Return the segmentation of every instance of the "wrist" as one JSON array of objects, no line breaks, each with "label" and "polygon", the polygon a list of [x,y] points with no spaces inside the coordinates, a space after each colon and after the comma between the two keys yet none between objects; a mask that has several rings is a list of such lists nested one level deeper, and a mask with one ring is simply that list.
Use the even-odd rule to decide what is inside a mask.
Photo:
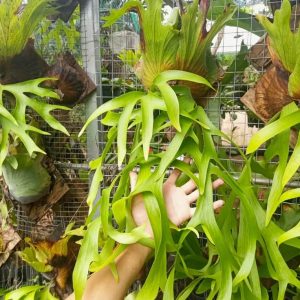
[{"label": "wrist", "polygon": [[120,263],[125,260],[130,262],[130,267],[127,266],[127,271],[131,274],[135,274],[132,279],[136,280],[141,278],[143,274],[143,268],[145,264],[148,260],[152,253],[152,248],[136,243],[137,244],[132,244],[128,246],[124,252],[117,258],[117,264],[121,264]]},{"label": "wrist", "polygon": [[127,251],[137,257],[146,258],[152,253],[153,249],[147,246],[137,243],[136,243],[128,246]]}]

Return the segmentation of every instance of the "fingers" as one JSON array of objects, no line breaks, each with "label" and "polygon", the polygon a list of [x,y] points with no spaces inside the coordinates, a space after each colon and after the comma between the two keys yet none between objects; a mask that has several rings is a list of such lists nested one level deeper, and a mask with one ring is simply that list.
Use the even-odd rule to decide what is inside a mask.
[{"label": "fingers", "polygon": [[[186,194],[188,194],[195,190],[197,186],[195,182],[191,179],[183,185],[181,187]],[[212,185],[214,190],[215,189],[216,189],[225,183],[224,182],[222,179],[218,179],[214,181]]]},{"label": "fingers", "polygon": [[[174,169],[171,173],[167,180],[166,179],[166,183],[173,184],[175,184],[177,180],[181,174],[181,171],[177,169]],[[192,158],[186,157],[185,157],[183,161],[188,164],[190,163],[191,159]]]},{"label": "fingers", "polygon": [[166,183],[173,184],[175,184],[177,180],[181,174],[181,171],[177,169],[174,169],[171,173],[170,175],[166,181]]},{"label": "fingers", "polygon": [[[186,194],[189,194],[194,191],[197,187],[196,183],[191,179],[183,185],[181,187]],[[214,190],[215,189],[216,189],[225,183],[224,182],[222,179],[218,179],[214,181],[212,185]]]},{"label": "fingers", "polygon": [[199,191],[198,189],[194,191],[188,195],[187,196],[187,200],[189,203],[190,204],[196,201],[199,197]]},{"label": "fingers", "polygon": [[[215,213],[219,213],[221,208],[222,208],[225,202],[222,200],[218,200],[213,203],[213,208],[215,212]],[[196,210],[196,207],[191,207],[190,210],[190,216],[191,218],[194,214]]]},{"label": "fingers", "polygon": [[215,180],[212,185],[214,190],[215,189],[216,189],[225,183],[224,182],[222,179],[219,178]]},{"label": "fingers", "polygon": [[188,194],[192,192],[197,186],[195,182],[193,182],[195,181],[191,179],[183,185],[181,187],[186,194]]},{"label": "fingers", "polygon": [[222,209],[222,205],[223,206],[225,202],[222,200],[218,200],[213,203],[213,207],[215,211],[220,209],[221,207]]},{"label": "fingers", "polygon": [[131,171],[129,174],[130,178],[130,183],[131,191],[133,191],[136,185],[138,176],[136,172]]}]

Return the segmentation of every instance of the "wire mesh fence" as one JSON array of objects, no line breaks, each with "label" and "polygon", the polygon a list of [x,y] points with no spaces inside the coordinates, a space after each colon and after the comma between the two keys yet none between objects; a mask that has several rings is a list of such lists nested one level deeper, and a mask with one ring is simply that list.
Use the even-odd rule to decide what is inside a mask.
[{"label": "wire mesh fence", "polygon": [[[271,65],[270,55],[268,51],[265,31],[257,23],[254,15],[261,14],[273,17],[272,8],[274,4],[278,9],[281,3],[262,1],[246,1],[242,3],[239,1],[237,11],[230,23],[231,26],[226,26],[215,38],[212,45],[212,51],[218,58],[224,70],[223,78],[230,78],[230,80],[220,82],[217,93],[208,101],[206,112],[215,125],[232,138],[235,143],[245,152],[252,135],[264,126],[265,122],[250,110],[243,99],[247,93],[253,91],[258,81]],[[139,37],[138,23],[136,23],[135,13],[129,13],[110,28],[100,27],[101,45],[102,80],[101,85],[104,102],[132,88],[141,88],[134,75],[134,70],[127,65],[122,54],[122,50],[138,49],[136,41]],[[228,170],[238,178],[243,165],[243,160],[235,146],[222,139],[215,141],[219,152],[223,157],[222,161]],[[273,181],[259,177],[256,173],[252,179],[255,184],[258,198],[262,202],[267,200]],[[172,132],[166,132],[152,143],[150,147],[166,148],[172,137]],[[100,6],[100,18],[107,15],[111,9],[122,5],[121,0],[119,4],[115,2],[108,4],[104,2]],[[225,8],[223,4],[219,6],[217,1],[211,1],[211,9],[207,19],[213,20],[213,11],[221,11]],[[292,202],[297,204],[297,199],[287,203],[283,203],[274,215],[280,216],[283,209]],[[178,294],[187,283],[178,281],[175,289]],[[176,3],[167,3],[164,10],[166,15]],[[246,63],[241,67],[240,62],[234,58],[241,55]],[[263,156],[265,148],[263,147],[256,153],[256,157]],[[294,29],[296,25],[297,8],[294,8]],[[111,168],[111,170],[116,170],[116,156]],[[300,181],[296,178],[292,185],[298,186]],[[198,295],[193,295],[190,299],[199,299]],[[205,244],[205,235],[199,241]],[[211,26],[212,21],[208,21],[207,28]],[[215,200],[220,196],[215,193]],[[112,173],[104,175],[108,178]],[[130,141],[130,132],[127,137]],[[271,163],[276,164],[276,159]],[[103,133],[108,134],[104,129]]]},{"label": "wire mesh fence", "polygon": [[[16,201],[12,201],[16,223],[16,231],[23,240],[26,236],[34,240],[57,240],[61,236],[68,224],[73,222],[77,228],[84,224],[88,211],[86,201],[89,183],[87,139],[86,133],[79,139],[78,134],[86,119],[86,103],[71,104],[73,110],[67,111],[56,110],[53,114],[65,127],[68,131],[70,136],[54,130],[42,121],[39,117],[35,116],[41,128],[51,134],[43,139],[43,147],[48,154],[43,160],[43,165],[47,165],[47,170],[51,172],[53,183],[51,189],[52,198],[40,201],[38,205],[23,205]],[[84,10],[78,7],[66,23],[60,19],[56,20],[46,20],[40,25],[35,34],[35,49],[49,65],[55,64],[59,55],[69,52],[84,69],[86,65],[85,45],[86,31],[84,24],[86,16]],[[14,252],[0,270],[0,284],[1,288],[15,289],[25,285],[41,284],[50,280],[46,275],[38,273],[19,258]],[[25,244],[22,240],[15,250],[20,250],[24,249]],[[5,186],[2,187],[5,195]]]}]

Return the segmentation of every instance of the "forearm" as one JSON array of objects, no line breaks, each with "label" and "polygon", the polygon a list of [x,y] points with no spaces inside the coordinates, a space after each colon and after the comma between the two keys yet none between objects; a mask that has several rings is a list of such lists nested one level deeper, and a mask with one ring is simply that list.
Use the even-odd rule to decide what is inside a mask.
[{"label": "forearm", "polygon": [[[118,283],[113,276],[111,270],[107,267],[91,275],[87,282],[87,283],[83,298],[82,300],[99,300],[103,299],[108,300],[112,299],[113,300],[124,299],[125,295],[132,284],[137,278],[145,263],[152,250],[150,248],[143,246],[139,244],[134,244],[127,247],[123,253],[118,257],[116,261],[116,266],[118,271],[119,279]],[[66,300],[71,300],[75,299],[74,294],[72,294]]]}]

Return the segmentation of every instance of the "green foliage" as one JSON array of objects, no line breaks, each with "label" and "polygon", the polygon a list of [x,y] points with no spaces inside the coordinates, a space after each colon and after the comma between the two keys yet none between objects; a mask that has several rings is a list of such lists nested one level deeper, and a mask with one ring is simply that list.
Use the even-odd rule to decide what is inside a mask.
[{"label": "green foliage", "polygon": [[25,242],[30,246],[23,250],[18,252],[19,256],[32,267],[37,271],[42,273],[49,272],[53,270],[51,263],[52,258],[56,256],[59,257],[63,256],[67,256],[68,252],[68,242],[71,237],[72,236],[68,235],[60,239],[54,243],[43,241],[37,243],[33,243],[29,238],[25,238]]},{"label": "green foliage", "polygon": [[267,17],[261,16],[256,16],[262,25],[268,33],[270,38],[270,44],[271,48],[275,51],[277,57],[280,61],[285,69],[290,72],[293,72],[297,59],[298,61],[299,45],[298,47],[300,35],[299,31],[293,33],[290,28],[291,6],[288,0],[284,0],[281,9],[276,10],[273,23],[270,22]]},{"label": "green foliage", "polygon": [[[229,174],[220,161],[213,142],[213,136],[226,137],[210,122],[202,108],[188,105],[189,101],[187,90],[183,89],[186,93],[179,94],[177,87],[173,89],[179,95],[181,131],[177,133],[166,151],[150,154],[147,162],[142,151],[141,131],[137,128],[135,142],[131,150],[129,163],[118,175],[109,187],[103,190],[98,206],[93,206],[85,235],[83,247],[80,252],[84,258],[77,261],[74,280],[76,296],[79,300],[83,290],[83,274],[87,274],[88,267],[94,271],[112,264],[119,253],[123,251],[128,243],[139,242],[155,248],[155,260],[145,283],[136,299],[154,299],[160,287],[168,295],[172,295],[172,287],[175,281],[185,276],[194,279],[177,298],[186,299],[195,288],[200,291],[209,290],[209,299],[217,295],[218,299],[265,299],[266,289],[259,280],[261,276],[278,281],[278,299],[283,299],[288,284],[300,288],[300,283],[295,272],[289,268],[279,249],[279,244],[285,244],[295,249],[299,249],[299,224],[285,232],[269,218],[281,202],[276,200],[278,196],[282,201],[299,196],[298,189],[283,192],[281,183],[287,162],[289,128],[269,125],[265,127],[272,141],[266,152],[266,161],[270,161],[273,156],[279,155],[279,164],[272,178],[274,182],[268,204],[272,208],[265,211],[258,201],[252,181],[253,156],[243,157],[245,165],[237,181]],[[195,180],[200,191],[196,212],[192,219],[178,232],[171,231],[165,209],[162,193],[163,175],[169,167],[176,167]],[[145,238],[141,231],[142,227],[136,228],[131,218],[130,209],[130,201],[137,193],[143,193],[146,207],[154,232],[154,242]],[[225,206],[217,218],[213,211],[213,196],[210,182],[214,176],[222,178],[226,183],[230,192],[227,197]],[[208,241],[204,251],[208,251],[208,257],[201,257],[205,262],[199,269],[195,269],[195,264],[189,264],[189,257],[194,255],[194,260],[199,260],[200,253],[198,242],[194,235],[195,230],[206,234]],[[138,184],[133,192],[128,193],[128,175],[130,170],[139,164],[140,170]],[[167,114],[163,112],[153,120],[153,132],[158,132],[169,125]],[[290,105],[285,108],[280,117],[275,123],[292,118],[294,113],[299,113],[299,109]],[[176,259],[167,278],[166,269],[166,252],[172,252]],[[183,153],[193,157],[194,166],[190,166],[176,159]],[[115,140],[118,120],[110,118],[113,130],[109,136],[109,143]],[[259,147],[265,140],[259,139],[259,132],[251,142]],[[236,197],[240,200],[238,219],[234,208]],[[89,221],[101,205],[100,216],[91,223]],[[147,125],[149,118],[140,118],[141,127]],[[97,192],[100,177],[92,188],[91,193]],[[192,168],[201,175],[198,179],[193,177]],[[102,252],[96,253],[97,244],[102,246]],[[121,244],[117,251],[113,251],[116,242]],[[93,239],[98,229],[99,235],[98,242]],[[113,218],[117,223],[117,229],[112,226]],[[92,165],[98,168],[101,160]],[[150,172],[153,165],[157,165],[154,172]],[[264,260],[264,264],[257,265],[259,260]],[[94,243],[92,257],[90,245]],[[101,159],[105,161],[105,152]],[[136,119],[128,122],[137,123]],[[218,260],[211,260],[216,255]],[[115,187],[117,192],[112,193]],[[268,173],[266,168],[263,173]]]},{"label": "green foliage", "polygon": [[[211,88],[210,81],[186,71],[186,64],[176,64],[179,70],[172,70],[175,52],[181,53],[177,61],[185,61],[194,66],[198,54],[201,58],[200,66],[212,66],[205,74],[209,76],[215,72],[215,62],[209,52],[208,42],[232,15],[235,10],[228,10],[218,19],[202,44],[197,42],[207,11],[207,2],[201,0],[202,10],[198,10],[198,1],[193,3],[182,18],[182,31],[188,35],[179,39],[183,44],[168,48],[167,43],[176,45],[178,36],[177,20],[162,26],[161,19],[161,1],[146,1],[147,11],[136,1],[129,1],[119,10],[115,10],[106,18],[108,26],[133,7],[138,9],[143,21],[145,48],[142,53],[144,68],[151,72],[143,82],[148,92],[134,91],[118,97],[100,106],[90,117],[81,132],[94,120],[106,112],[102,123],[110,128],[107,137],[107,142],[100,157],[91,162],[90,166],[95,172],[88,198],[90,211],[79,255],[73,275],[76,300],[81,299],[89,271],[94,272],[109,266],[116,278],[115,260],[129,244],[138,243],[154,248],[154,260],[145,282],[135,299],[155,299],[160,289],[164,294],[164,299],[174,299],[173,287],[177,280],[188,278],[190,282],[176,299],[188,299],[193,291],[200,294],[207,290],[207,299],[227,300],[234,299],[268,299],[268,287],[262,279],[272,280],[272,298],[280,300],[284,299],[289,288],[300,289],[300,283],[296,269],[290,266],[289,261],[298,257],[300,246],[300,227],[298,219],[289,227],[279,226],[274,217],[275,212],[283,201],[299,196],[299,189],[287,189],[287,183],[296,171],[298,145],[289,158],[289,137],[291,128],[300,122],[298,106],[289,104],[272,122],[253,136],[245,155],[242,150],[235,146],[243,162],[234,177],[224,165],[214,143],[215,137],[231,140],[214,125],[205,113],[204,109],[195,104],[191,91],[183,82],[193,82],[206,90]],[[171,168],[177,168],[186,175],[179,179],[182,184],[190,179],[194,180],[200,193],[194,216],[179,228],[169,223],[163,195],[164,174]],[[94,202],[103,177],[102,168],[116,141],[119,167],[127,156],[127,164],[107,187],[102,190],[99,202]],[[143,226],[136,227],[131,214],[132,198],[141,193],[154,234],[154,240],[146,237]],[[212,182],[217,177],[224,180],[227,192],[222,194],[225,204],[218,216],[214,212]],[[273,180],[266,207],[259,201],[256,188],[252,181],[253,176]],[[149,149],[157,136],[163,136],[172,125],[177,129],[167,149],[154,148],[150,154]],[[140,168],[137,184],[133,191],[129,192],[129,172],[135,168]],[[267,141],[265,156],[256,159],[255,152]],[[185,154],[193,159],[193,165],[182,162],[177,158]],[[204,233],[208,241],[202,247],[197,238]],[[128,129],[134,130],[133,142],[128,144]],[[279,161],[272,173],[270,165],[275,158]],[[171,264],[167,265],[167,253],[173,256]],[[159,27],[157,32],[152,30],[154,22]],[[242,52],[239,58],[244,63]],[[286,173],[287,166],[290,173]]]},{"label": "green foliage", "polygon": [[290,96],[298,98],[300,95],[299,87],[300,79],[300,31],[298,28],[295,32],[292,32],[290,27],[291,13],[291,5],[288,0],[284,0],[280,9],[275,12],[273,24],[270,22],[267,17],[261,16],[256,17],[268,33],[270,41],[269,49],[271,54],[272,60],[274,64],[283,68],[290,73],[288,88]]},{"label": "green foliage", "polygon": [[43,155],[36,156],[34,159],[27,154],[15,154],[14,157],[16,161],[17,165],[13,167],[10,162],[4,162],[3,167],[3,175],[5,182],[8,186],[10,195],[16,200],[24,204],[34,202],[49,194],[51,185],[52,184],[51,177],[48,173],[46,169],[41,165],[41,162]]},{"label": "green foliage", "polygon": [[38,28],[34,31],[36,49],[40,53],[42,57],[50,58],[54,58],[58,54],[67,50],[71,51],[71,52],[75,57],[78,62],[81,58],[80,51],[80,33],[78,28],[80,15],[79,12],[79,8],[77,8],[72,15],[67,24],[60,19],[57,19],[54,24],[53,21],[45,19],[39,24]]},{"label": "green foliage", "polygon": [[18,13],[18,10],[23,2],[22,0],[2,0],[0,6],[0,40],[1,44],[0,53],[0,60],[15,56],[23,50],[28,40],[29,39],[39,23],[48,15],[54,12],[52,8],[51,9],[52,0],[29,0],[22,13]]},{"label": "green foliage", "polygon": [[[179,70],[191,72],[203,76],[213,83],[218,79],[218,67],[215,59],[210,52],[211,43],[214,37],[218,32],[232,16],[235,10],[234,6],[231,7],[227,6],[224,11],[216,19],[209,32],[205,30],[207,12],[209,7],[208,1],[202,1],[200,8],[199,10],[198,1],[194,1],[186,7],[187,13],[179,15],[177,9],[168,22],[163,23],[161,12],[163,1],[157,0],[147,2],[147,9],[143,7],[140,1],[131,0],[125,3],[123,7],[117,10],[113,9],[109,16],[104,17],[105,22],[104,27],[110,26],[116,22],[122,15],[129,11],[138,11],[140,20],[141,34],[141,60],[136,72],[138,76],[142,81],[145,88],[150,88],[153,84],[153,80],[162,72],[166,70]],[[206,88],[202,86],[202,92],[205,94]],[[181,24],[180,29],[178,24]]]},{"label": "green foliage", "polygon": [[[142,123],[136,130],[135,142],[130,151],[129,163],[118,175],[108,188],[103,190],[98,206],[93,207],[84,239],[85,248],[81,248],[80,255],[86,257],[77,261],[77,270],[74,274],[76,298],[83,293],[83,275],[78,278],[76,274],[86,274],[89,267],[94,271],[112,264],[119,253],[125,249],[128,243],[139,242],[155,248],[155,259],[144,286],[138,294],[137,299],[154,299],[159,289],[163,289],[168,295],[172,294],[172,286],[176,280],[185,276],[194,278],[190,285],[179,295],[178,299],[186,299],[193,290],[209,290],[209,299],[217,295],[218,299],[265,299],[267,290],[260,281],[260,277],[271,278],[277,282],[278,299],[283,299],[288,285],[300,287],[300,283],[295,272],[289,268],[279,248],[279,244],[285,244],[297,250],[300,246],[299,236],[300,232],[298,223],[285,232],[271,220],[274,211],[282,201],[300,196],[297,189],[283,192],[282,180],[287,163],[289,128],[296,123],[293,116],[299,113],[299,109],[292,104],[285,108],[279,118],[262,130],[265,136],[262,140],[259,132],[253,138],[249,146],[248,153],[252,152],[265,142],[268,136],[272,141],[266,150],[265,161],[269,161],[275,156],[279,156],[279,164],[272,178],[275,183],[270,193],[267,211],[265,211],[258,201],[252,181],[253,156],[243,157],[245,165],[237,181],[229,174],[220,161],[213,142],[213,136],[226,137],[210,122],[202,108],[193,106],[186,89],[175,88],[176,94],[179,98],[181,131],[177,133],[166,151],[150,154],[147,162],[142,151],[141,132],[139,128],[153,124],[153,132],[157,133],[170,125],[167,114],[163,112],[151,121],[145,118],[134,119],[129,117],[129,123]],[[176,167],[195,180],[200,191],[196,213],[179,233],[172,232],[167,218],[162,193],[163,175],[170,166]],[[145,238],[140,227],[136,228],[131,218],[130,209],[130,199],[139,193],[143,193],[147,210],[154,232],[154,242]],[[225,206],[218,217],[214,216],[211,183],[213,175],[222,178],[226,183],[230,191]],[[210,258],[201,257],[206,263],[198,269],[188,263],[188,257],[195,255],[195,259],[199,260],[198,240],[193,238],[195,230],[206,234],[208,242],[205,248]],[[128,175],[130,170],[139,164],[140,168],[139,180],[134,192],[128,193]],[[106,124],[111,123],[113,129],[108,137],[108,149],[116,137],[118,122],[117,114],[121,118],[122,112],[106,118]],[[96,252],[96,244],[102,245],[102,252],[91,255],[90,245],[97,230],[92,224],[97,224],[100,240],[92,247]],[[171,252],[176,258],[168,278],[166,271],[166,252]],[[181,162],[176,159],[183,153],[193,157],[194,167]],[[93,164],[93,168],[100,170],[99,166],[105,159],[106,149],[100,160]],[[95,196],[101,176],[92,185],[91,193]],[[89,222],[101,205],[100,217],[89,224]],[[236,197],[240,200],[238,219],[234,208]],[[193,167],[201,176],[197,180],[191,173]],[[263,174],[268,173],[265,164],[260,164]],[[128,93],[123,100],[131,105]],[[116,242],[121,244],[117,251],[113,251]],[[117,223],[117,229],[112,226],[113,218]],[[112,107],[116,99],[105,105]],[[150,172],[153,165],[157,165],[154,172]],[[217,255],[217,262],[211,259]],[[140,111],[135,111],[133,115],[138,115]],[[115,187],[117,192],[111,194]],[[86,272],[78,272],[79,268]]]},{"label": "green foliage", "polygon": [[13,291],[6,293],[4,297],[4,300],[52,300],[59,300],[51,294],[49,285],[45,287],[45,286],[36,285],[34,286],[28,286],[22,287]]},{"label": "green foliage", "polygon": [[[76,292],[76,299],[81,299],[83,294],[89,270],[89,267],[92,262],[96,260],[98,252],[98,241],[97,237],[99,233],[101,223],[101,219],[97,217],[97,219],[89,224],[87,231],[90,234],[85,234],[81,246],[81,250],[77,258],[77,262],[74,269],[73,274],[73,281],[76,285],[74,288]],[[79,262],[86,262],[84,263],[77,263]]]},{"label": "green foliage", "polygon": [[300,214],[299,205],[295,204],[285,204],[284,206],[283,204],[282,214],[279,219],[278,221],[278,225],[283,229],[286,231],[290,229],[296,225],[300,220]]},{"label": "green foliage", "polygon": [[[168,81],[179,80],[192,81],[200,84],[204,84],[211,87],[208,81],[198,75],[182,71],[173,71],[164,71],[155,78],[153,85],[148,93],[135,91],[117,97],[101,106],[90,116],[80,132],[79,137],[83,133],[87,126],[95,119],[104,113],[120,108],[124,108],[124,111],[119,115],[118,122],[119,126],[118,127],[117,142],[118,148],[118,165],[121,166],[126,154],[127,131],[129,122],[133,120],[137,123],[141,122],[143,119],[142,134],[143,138],[142,141],[145,159],[148,157],[150,143],[153,131],[153,112],[158,109],[166,111],[170,119],[170,124],[180,131],[181,127],[179,121],[179,105],[178,96],[176,93],[168,83]],[[133,110],[136,104],[141,104],[141,114],[143,115],[137,114],[137,110]],[[181,92],[185,92],[184,88]]]},{"label": "green foliage", "polygon": [[126,50],[125,49],[119,54],[118,58],[119,57],[123,63],[128,65],[132,67],[133,67],[137,64],[139,60],[141,55],[140,51]]},{"label": "green foliage", "polygon": [[[54,92],[46,88],[40,87],[41,83],[48,79],[37,79],[25,82],[14,84],[4,85],[0,85],[0,121],[2,129],[1,135],[0,154],[0,168],[4,161],[9,154],[9,150],[10,140],[18,140],[22,142],[30,156],[35,152],[45,153],[36,143],[29,134],[30,131],[40,135],[48,135],[48,133],[36,127],[30,122],[26,116],[27,110],[29,108],[36,112],[51,128],[58,130],[68,135],[68,133],[65,127],[51,115],[51,112],[56,109],[68,110],[70,109],[64,106],[49,104],[44,101],[48,98],[58,99],[60,97]],[[13,108],[11,113],[6,107],[8,101]]]},{"label": "green foliage", "polygon": [[220,63],[228,64],[228,68],[226,69],[226,73],[223,79],[222,80],[222,85],[225,86],[233,82],[233,81],[235,74],[239,74],[239,73],[244,71],[246,67],[248,67],[249,64],[246,58],[247,54],[248,54],[248,50],[247,46],[243,43],[242,42],[241,47],[239,52],[235,57],[232,55],[223,55],[223,57]]},{"label": "green foliage", "polygon": [[298,110],[297,110],[295,111],[289,115],[281,118],[271,123],[267,126],[262,129],[254,135],[252,139],[251,139],[247,148],[247,153],[249,154],[259,149],[260,146],[265,142],[274,137],[273,132],[281,133],[295,125],[299,123],[300,111]]},{"label": "green foliage", "polygon": [[[260,36],[264,35],[264,31],[261,25],[255,18],[252,14],[247,12],[245,8],[241,7],[239,7],[239,11],[238,9],[234,14],[232,19],[228,21],[227,25],[242,28],[259,36]],[[212,5],[208,13],[208,18],[212,20],[214,20],[223,12],[223,8],[227,5],[232,5],[239,4],[238,1],[218,0],[213,0]],[[252,0],[250,4],[254,4]]]}]

